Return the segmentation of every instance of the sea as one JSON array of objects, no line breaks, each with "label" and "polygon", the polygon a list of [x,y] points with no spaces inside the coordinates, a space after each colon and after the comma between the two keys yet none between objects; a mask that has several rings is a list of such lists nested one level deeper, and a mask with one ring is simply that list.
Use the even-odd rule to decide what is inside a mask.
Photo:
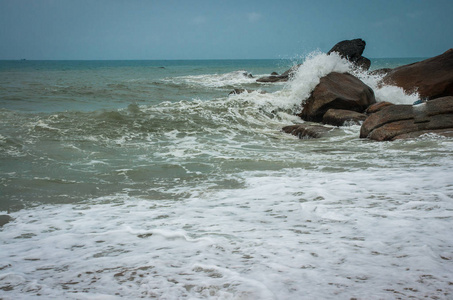
[{"label": "sea", "polygon": [[[28,60],[0,61],[0,214],[8,214],[13,220],[0,228],[0,299],[353,299],[453,299],[453,139],[430,134],[415,139],[379,142],[359,138],[360,125],[333,126],[327,135],[319,139],[301,139],[282,132],[282,127],[303,122],[297,115],[321,77],[333,71],[353,73],[373,89],[377,100],[410,105],[419,99],[417,94],[405,94],[400,88],[379,85],[380,77],[356,69],[340,56],[315,52],[292,59],[248,60],[38,61]],[[257,83],[256,79],[274,72],[281,73],[296,64],[302,64],[290,81],[281,83]],[[390,68],[418,61],[423,58],[372,59],[371,69]],[[235,89],[247,89],[242,94],[229,94]]]}]

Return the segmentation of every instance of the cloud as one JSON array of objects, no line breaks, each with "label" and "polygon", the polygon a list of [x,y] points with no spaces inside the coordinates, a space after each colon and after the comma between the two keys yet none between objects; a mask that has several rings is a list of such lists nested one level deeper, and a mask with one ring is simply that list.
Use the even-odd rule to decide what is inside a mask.
[{"label": "cloud", "polygon": [[247,14],[248,21],[252,23],[257,22],[262,18],[262,15],[260,13],[254,12],[252,12]]}]

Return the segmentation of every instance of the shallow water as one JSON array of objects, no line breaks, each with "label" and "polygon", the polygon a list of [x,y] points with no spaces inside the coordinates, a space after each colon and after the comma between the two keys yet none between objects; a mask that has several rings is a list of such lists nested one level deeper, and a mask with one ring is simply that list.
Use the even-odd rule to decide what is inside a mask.
[{"label": "shallow water", "polygon": [[[358,138],[360,126],[333,127],[326,138],[303,141],[279,131],[284,126],[302,121],[293,115],[322,76],[332,71],[353,71],[340,58],[317,53],[307,57],[293,81],[286,84],[257,84],[247,73],[258,77],[274,71],[283,72],[291,64],[287,61],[30,62],[2,62],[0,74],[0,164],[1,208],[15,219],[0,229],[0,297],[5,299],[30,298],[86,299],[147,298],[170,299],[396,299],[417,298],[450,299],[453,291],[452,241],[453,181],[453,140],[431,135],[412,140],[379,143]],[[377,88],[378,77],[356,74],[375,90],[377,100],[412,104],[417,98],[393,87]],[[398,65],[398,60],[373,60],[373,68]],[[265,94],[254,92],[228,96],[233,88],[244,88],[269,92]]]}]

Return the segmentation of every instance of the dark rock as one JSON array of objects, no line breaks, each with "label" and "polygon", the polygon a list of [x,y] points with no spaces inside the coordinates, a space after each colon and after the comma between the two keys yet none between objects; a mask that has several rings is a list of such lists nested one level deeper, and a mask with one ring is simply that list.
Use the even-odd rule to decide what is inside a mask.
[{"label": "dark rock", "polygon": [[371,64],[370,60],[362,56],[366,45],[365,41],[361,39],[355,39],[351,40],[345,40],[338,43],[330,50],[328,51],[328,55],[333,52],[337,52],[341,57],[346,59],[353,63],[357,66],[363,69],[368,70]]},{"label": "dark rock", "polygon": [[369,72],[368,74],[373,75],[385,75],[394,69],[388,68],[380,68],[382,69],[377,69]]},{"label": "dark rock", "polygon": [[240,94],[246,92],[248,93],[249,91],[245,89],[235,89],[228,94],[229,95],[236,94]]},{"label": "dark rock", "polygon": [[267,77],[262,77],[256,80],[258,82],[265,83],[280,82],[284,82],[288,81],[289,77],[273,76],[265,76]]},{"label": "dark rock", "polygon": [[419,105],[395,105],[385,107],[378,112],[373,114],[366,119],[362,125],[360,133],[361,138],[368,138],[381,141],[405,138],[409,138],[413,136],[418,136],[422,134],[442,130],[453,129],[453,96],[448,97],[438,98]]},{"label": "dark rock", "polygon": [[1,227],[6,224],[10,222],[13,219],[8,215],[0,215],[0,227]]},{"label": "dark rock", "polygon": [[280,75],[272,75],[276,72],[273,72],[271,75],[273,76],[268,76],[262,77],[256,80],[258,82],[266,83],[273,82],[285,82],[289,80],[294,74],[298,69],[300,66],[300,64],[292,67]]},{"label": "dark rock", "polygon": [[355,125],[359,125],[368,117],[365,114],[353,111],[348,110],[336,109],[330,109],[324,114],[322,123],[336,126]]},{"label": "dark rock", "polygon": [[[254,92],[254,90],[250,90],[239,88],[240,89],[235,89],[228,94],[229,95],[239,94],[244,93],[250,93]],[[265,94],[268,92],[264,91],[257,91],[261,94]]]},{"label": "dark rock", "polygon": [[395,104],[385,101],[381,101],[383,102],[378,102],[369,106],[366,110],[365,113],[368,114],[372,114],[377,112],[381,110],[385,107],[390,106]]},{"label": "dark rock", "polygon": [[367,107],[376,102],[373,90],[351,74],[333,72],[321,78],[319,83],[312,92],[310,96],[303,105],[303,110],[299,116],[303,119],[308,121],[321,122],[325,113],[330,109],[341,109],[359,112],[364,112]]},{"label": "dark rock", "polygon": [[361,57],[363,53],[366,46],[366,42],[364,40],[360,39],[354,39],[352,40],[345,40],[340,42],[335,45],[334,45],[332,49],[328,51],[328,55],[332,53],[333,52],[337,52],[341,57],[346,58],[350,60],[355,60]]},{"label": "dark rock", "polygon": [[292,125],[282,128],[282,130],[286,133],[294,135],[301,139],[318,138],[322,137],[323,136],[332,130],[332,128],[327,127],[319,125],[299,124],[295,124],[297,125]]},{"label": "dark rock", "polygon": [[371,65],[371,61],[367,58],[362,56],[354,62],[356,66],[364,70],[368,70],[369,69]]},{"label": "dark rock", "polygon": [[453,96],[453,48],[440,55],[426,60],[407,65],[401,66],[394,69],[385,76],[382,81],[385,84],[395,85],[404,89],[406,93],[418,92],[421,98],[433,99],[446,96]]},{"label": "dark rock", "polygon": [[280,75],[276,72],[273,72],[269,75],[275,76]]}]

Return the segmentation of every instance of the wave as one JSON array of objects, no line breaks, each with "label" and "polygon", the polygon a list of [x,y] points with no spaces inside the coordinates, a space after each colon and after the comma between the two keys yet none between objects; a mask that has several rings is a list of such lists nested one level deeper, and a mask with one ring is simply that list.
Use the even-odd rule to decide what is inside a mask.
[{"label": "wave", "polygon": [[198,86],[210,88],[214,88],[235,86],[254,83],[256,82],[256,78],[254,78],[252,74],[244,70],[239,70],[231,72],[220,74],[212,74],[194,75],[174,77],[166,78],[162,80],[165,82],[172,83],[177,85],[186,84],[193,87],[198,87]]},{"label": "wave", "polygon": [[342,58],[335,52],[329,55],[318,52],[312,52],[307,56],[294,75],[285,87],[288,91],[288,96],[295,101],[305,101],[319,82],[321,77],[325,76],[332,72],[338,72],[343,73],[347,72],[353,74],[374,90],[375,96],[377,101],[386,101],[397,104],[411,104],[420,98],[418,93],[406,94],[403,89],[395,86],[381,85],[380,82],[384,75],[371,75],[366,71],[358,69],[350,62]]}]

